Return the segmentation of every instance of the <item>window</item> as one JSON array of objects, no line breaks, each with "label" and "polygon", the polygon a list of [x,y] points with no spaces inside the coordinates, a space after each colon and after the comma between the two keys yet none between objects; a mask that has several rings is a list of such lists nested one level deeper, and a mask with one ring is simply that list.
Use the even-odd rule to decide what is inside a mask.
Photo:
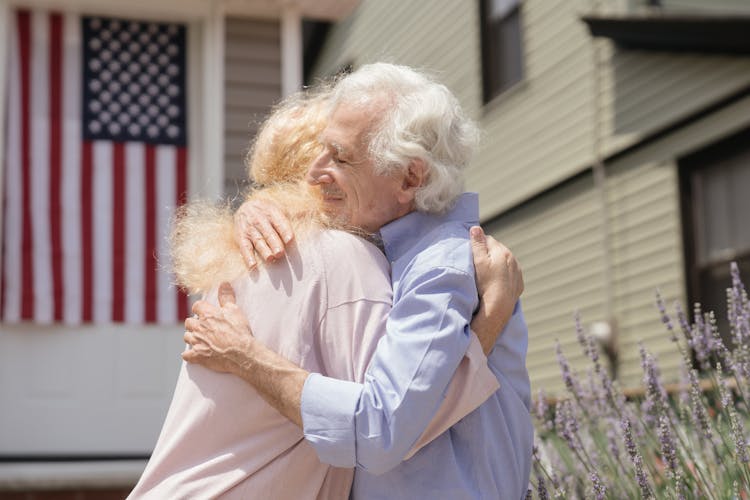
[{"label": "window", "polygon": [[689,298],[691,303],[700,302],[704,311],[714,310],[720,331],[728,346],[730,336],[726,314],[726,289],[732,284],[728,266],[731,261],[737,261],[746,287],[750,280],[750,224],[748,220],[750,208],[750,129],[694,154],[680,161],[686,244],[685,248]]},{"label": "window", "polygon": [[480,0],[481,16],[483,89],[483,99],[486,103],[512,86],[523,78],[523,66],[521,24],[521,0]]}]

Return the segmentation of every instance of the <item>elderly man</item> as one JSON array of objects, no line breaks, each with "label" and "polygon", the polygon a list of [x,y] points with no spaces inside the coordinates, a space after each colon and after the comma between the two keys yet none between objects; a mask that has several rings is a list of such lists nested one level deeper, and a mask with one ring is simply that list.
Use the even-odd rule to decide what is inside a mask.
[{"label": "elderly man", "polygon": [[[453,374],[469,345],[469,325],[478,303],[468,228],[479,221],[476,195],[462,194],[462,170],[468,163],[476,143],[476,131],[449,90],[408,68],[386,64],[368,65],[340,80],[334,92],[328,123],[320,139],[326,150],[311,166],[307,180],[321,188],[328,211],[350,225],[369,233],[378,233],[391,266],[393,303],[384,338],[379,342],[361,385],[307,372],[270,351],[250,335],[247,320],[230,304],[220,310],[202,302],[193,309],[200,317],[186,320],[185,340],[195,347],[183,355],[185,360],[239,373],[273,406],[300,427],[322,461],[340,467],[357,466],[352,491],[353,498],[522,498],[526,492],[531,462],[532,428],[529,416],[530,393],[525,363],[527,332],[519,304],[512,308],[512,316],[487,358],[501,388],[484,403],[406,461],[402,461],[434,415]],[[273,217],[269,222],[261,219],[252,236],[263,255],[261,240],[278,254],[281,241],[272,237],[274,227],[289,242],[284,221]]]}]

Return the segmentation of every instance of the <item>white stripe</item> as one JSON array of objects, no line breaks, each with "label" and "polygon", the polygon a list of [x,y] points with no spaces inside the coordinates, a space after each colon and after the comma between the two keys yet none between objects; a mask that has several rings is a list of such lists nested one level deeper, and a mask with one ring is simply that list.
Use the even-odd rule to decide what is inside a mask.
[{"label": "white stripe", "polygon": [[175,206],[176,196],[176,169],[177,155],[175,146],[157,146],[155,159],[156,167],[157,235],[157,241],[159,268],[157,279],[158,301],[157,322],[161,324],[174,324],[177,320],[177,308],[175,287],[171,283],[169,259],[168,236],[170,219]]},{"label": "white stripe", "polygon": [[126,216],[125,295],[125,322],[131,324],[137,324],[144,322],[145,270],[144,264],[145,258],[145,229],[146,225],[145,216],[145,147],[143,143],[130,142],[126,144],[125,158],[126,180],[126,194],[125,198]]},{"label": "white stripe", "polygon": [[93,195],[92,206],[93,228],[92,232],[93,244],[93,319],[95,323],[110,323],[112,318],[112,261],[113,243],[112,239],[113,209],[113,175],[113,151],[111,141],[93,141]]},{"label": "white stripe", "polygon": [[15,14],[7,24],[8,28],[8,98],[7,107],[8,113],[6,142],[5,201],[4,243],[5,251],[3,267],[5,275],[5,301],[3,315],[3,322],[16,323],[20,318],[22,269],[21,271],[22,233],[22,185],[21,162],[21,102],[19,55]]},{"label": "white stripe", "polygon": [[50,123],[49,92],[50,85],[49,76],[49,14],[43,11],[33,11],[31,21],[32,38],[31,45],[31,176],[33,183],[31,192],[32,206],[34,281],[34,316],[37,323],[51,323],[54,313],[49,210],[50,205],[49,184],[50,147],[49,143]]},{"label": "white stripe", "polygon": [[77,324],[81,322],[82,303],[82,256],[81,233],[81,118],[80,114],[81,98],[81,62],[80,58],[81,46],[80,19],[77,15],[68,14],[64,16],[63,35],[64,44],[63,55],[63,83],[62,106],[63,121],[62,142],[62,188],[61,199],[63,207],[62,226],[64,309],[64,321],[68,324]]}]

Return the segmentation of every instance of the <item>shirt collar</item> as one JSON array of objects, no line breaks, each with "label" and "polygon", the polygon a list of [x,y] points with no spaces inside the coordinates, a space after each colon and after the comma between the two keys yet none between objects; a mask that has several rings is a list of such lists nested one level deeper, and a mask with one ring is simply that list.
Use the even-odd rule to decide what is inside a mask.
[{"label": "shirt collar", "polygon": [[472,224],[479,224],[478,193],[463,193],[457,200],[453,208],[444,214],[438,215],[414,211],[387,224],[380,229],[380,236],[382,240],[386,256],[392,261],[397,259],[406,253],[411,248],[425,235],[436,227],[449,222],[458,222]]}]

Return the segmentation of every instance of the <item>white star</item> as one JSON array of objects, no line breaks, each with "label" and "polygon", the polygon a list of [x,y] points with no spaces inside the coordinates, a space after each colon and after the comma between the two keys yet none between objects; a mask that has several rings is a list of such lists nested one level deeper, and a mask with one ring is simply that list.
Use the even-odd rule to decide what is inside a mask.
[{"label": "white star", "polygon": [[89,129],[92,133],[97,134],[101,131],[102,127],[100,123],[98,121],[94,120],[89,123]]}]

